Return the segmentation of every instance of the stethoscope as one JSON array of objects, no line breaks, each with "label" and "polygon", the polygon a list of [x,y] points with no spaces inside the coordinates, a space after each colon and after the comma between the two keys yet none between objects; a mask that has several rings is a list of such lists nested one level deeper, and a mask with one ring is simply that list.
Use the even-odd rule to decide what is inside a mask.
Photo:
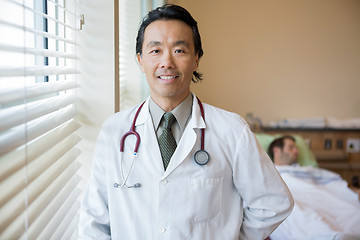
[{"label": "stethoscope", "polygon": [[[124,148],[125,142],[126,137],[130,135],[135,135],[136,139],[136,141],[134,149],[133,159],[129,170],[127,175],[125,177],[123,170],[122,164],[122,160],[121,159],[120,167],[123,184],[114,183],[114,187],[117,188],[127,187],[128,188],[136,188],[141,187],[141,183],[137,183],[135,184],[130,186],[126,184],[130,174],[133,167],[133,165],[137,156],[137,152],[141,141],[140,136],[136,131],[135,128],[135,124],[139,114],[145,102],[143,102],[139,107],[137,110],[132,123],[130,130],[123,135],[120,142],[120,152],[124,152]],[[210,158],[209,154],[208,153],[204,148],[205,130],[203,127],[201,130],[201,146],[200,150],[196,151],[194,155],[194,159],[197,164],[201,165],[205,165],[209,162]],[[205,122],[205,116],[203,106],[198,97],[197,99],[198,103],[200,107],[200,109],[201,115]]]}]

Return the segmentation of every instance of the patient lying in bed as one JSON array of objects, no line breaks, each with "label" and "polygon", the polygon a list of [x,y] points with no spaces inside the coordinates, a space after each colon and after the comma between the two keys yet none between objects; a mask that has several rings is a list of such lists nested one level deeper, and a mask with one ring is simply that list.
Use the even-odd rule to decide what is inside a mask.
[{"label": "patient lying in bed", "polygon": [[293,211],[290,215],[270,236],[271,240],[319,239],[360,239],[360,209],[359,194],[349,188],[347,182],[342,179],[338,174],[327,170],[310,166],[302,167],[297,164],[297,160],[298,152],[294,138],[287,136],[276,140],[269,146],[269,154],[287,185],[295,200],[295,205]]}]

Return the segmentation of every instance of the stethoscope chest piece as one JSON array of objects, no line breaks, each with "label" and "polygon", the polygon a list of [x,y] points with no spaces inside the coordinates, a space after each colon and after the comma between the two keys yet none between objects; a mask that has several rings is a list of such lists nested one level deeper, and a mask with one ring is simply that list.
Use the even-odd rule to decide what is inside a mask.
[{"label": "stethoscope chest piece", "polygon": [[210,157],[207,151],[203,150],[197,150],[199,151],[195,152],[194,157],[195,162],[200,165],[206,165],[209,161]]}]

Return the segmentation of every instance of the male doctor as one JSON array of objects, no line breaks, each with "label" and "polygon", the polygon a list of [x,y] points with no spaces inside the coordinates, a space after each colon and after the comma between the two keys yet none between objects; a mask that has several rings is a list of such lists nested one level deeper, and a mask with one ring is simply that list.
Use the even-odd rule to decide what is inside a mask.
[{"label": "male doctor", "polygon": [[[142,107],[136,106],[131,109],[116,114],[108,119],[104,124],[98,139],[90,182],[82,203],[80,218],[79,239],[99,239],[156,240],[161,239],[182,240],[186,239],[205,240],[265,239],[290,213],[293,206],[293,200],[287,188],[265,152],[261,148],[244,120],[236,114],[199,102],[194,94],[190,92],[190,83],[201,80],[201,75],[196,71],[203,52],[197,24],[188,11],[177,5],[166,5],[150,12],[143,21],[138,32],[136,48],[138,61],[142,70],[146,75],[151,94]],[[134,128],[141,139],[135,158],[134,153],[136,142],[136,135],[128,135],[124,141],[123,152],[119,151],[122,137],[129,129],[134,118]],[[204,152],[194,160],[195,153],[202,148],[204,144]]]}]

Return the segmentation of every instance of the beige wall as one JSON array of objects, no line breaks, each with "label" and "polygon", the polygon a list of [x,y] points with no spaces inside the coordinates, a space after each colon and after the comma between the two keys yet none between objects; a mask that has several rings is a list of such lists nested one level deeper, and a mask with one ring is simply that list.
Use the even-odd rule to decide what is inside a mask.
[{"label": "beige wall", "polygon": [[247,112],[251,112],[265,121],[305,117],[336,117],[341,118],[360,117],[360,0],[273,0],[269,1],[231,0],[173,0],[172,2],[183,6],[189,10],[198,22],[205,53],[200,63],[200,70],[205,76],[202,84],[193,85],[193,90],[203,101],[238,113],[244,116]]}]

